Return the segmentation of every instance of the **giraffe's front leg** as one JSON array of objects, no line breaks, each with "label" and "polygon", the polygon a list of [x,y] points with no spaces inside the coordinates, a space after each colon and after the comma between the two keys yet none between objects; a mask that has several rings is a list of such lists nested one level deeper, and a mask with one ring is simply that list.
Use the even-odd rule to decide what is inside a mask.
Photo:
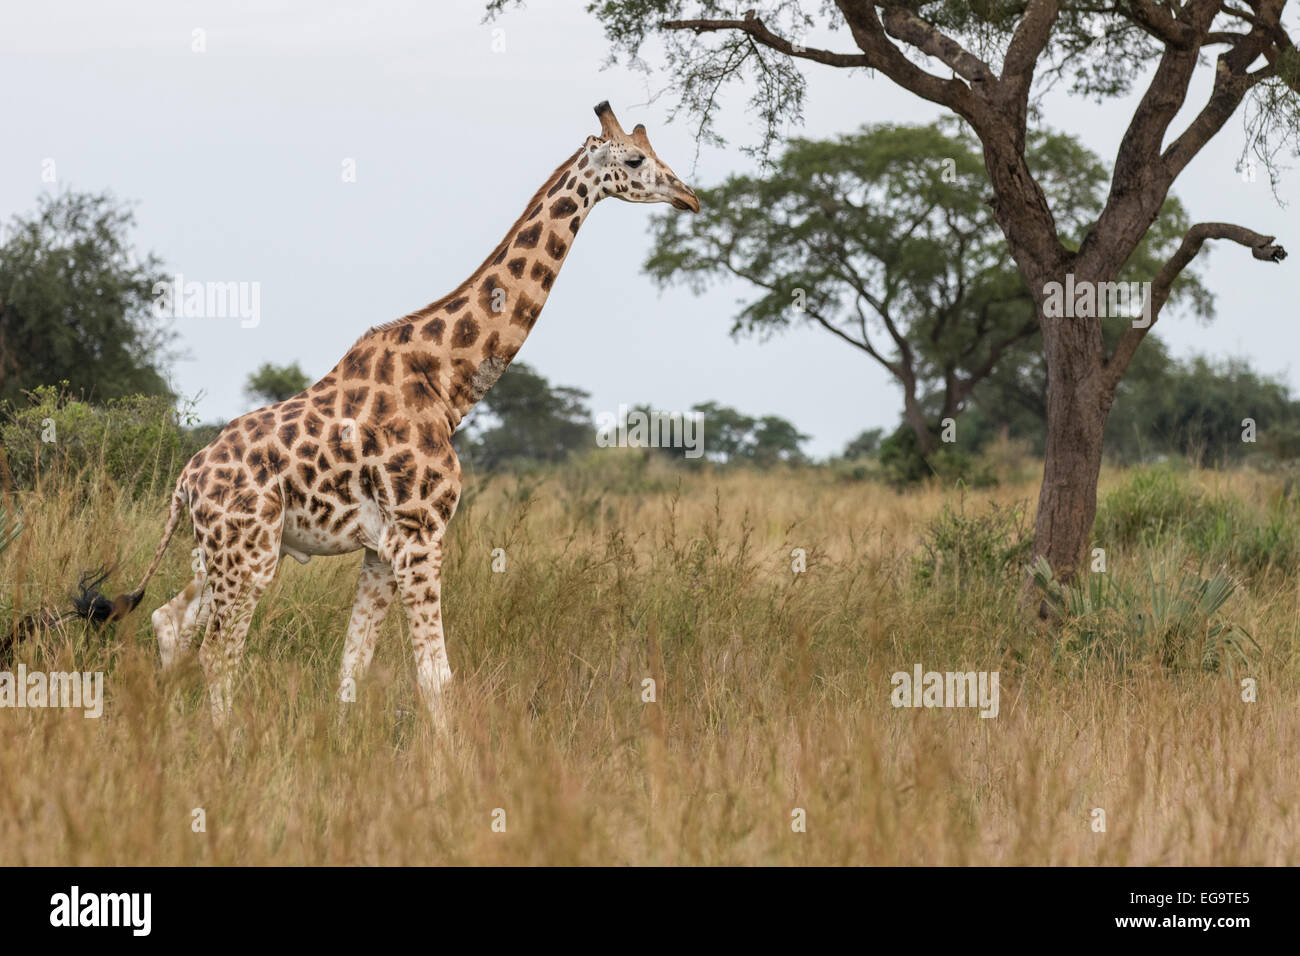
[{"label": "giraffe's front leg", "polygon": [[442,558],[441,531],[427,540],[413,536],[401,542],[394,550],[393,569],[399,591],[407,614],[420,692],[437,728],[445,727],[445,691],[453,676],[448,662],[441,616],[440,593],[440,577]]},{"label": "giraffe's front leg", "polygon": [[392,565],[372,550],[366,550],[362,565],[342,660],[338,695],[341,702],[348,703],[356,700],[357,682],[366,672],[371,662],[378,633],[395,595],[397,584]]}]

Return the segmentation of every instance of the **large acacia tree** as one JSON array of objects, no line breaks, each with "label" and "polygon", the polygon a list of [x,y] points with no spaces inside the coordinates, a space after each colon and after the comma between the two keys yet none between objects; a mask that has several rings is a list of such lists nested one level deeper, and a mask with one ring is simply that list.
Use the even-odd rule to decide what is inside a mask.
[{"label": "large acacia tree", "polygon": [[[866,69],[962,118],[980,141],[997,221],[1041,315],[1052,282],[1112,282],[1153,224],[1179,174],[1245,103],[1253,146],[1268,166],[1277,148],[1294,145],[1300,122],[1300,54],[1283,19],[1287,0],[947,0],[896,2],[829,0],[815,7],[787,0],[753,0],[752,10],[716,0],[591,0],[588,9],[601,20],[616,52],[636,64],[654,57],[707,138],[722,86],[740,82],[764,121],[766,147],[802,109],[803,63],[838,69]],[[1108,351],[1100,317],[1042,319],[1042,349],[1049,376],[1048,429],[1034,546],[1063,579],[1071,577],[1084,557],[1094,520],[1104,427],[1116,388],[1149,328],[1131,326]],[[1145,86],[1122,135],[1105,204],[1076,249],[1063,240],[1052,205],[1025,157],[1030,124],[1037,121],[1036,96],[1048,82],[1063,79],[1080,95],[1114,97]],[[1268,263],[1286,255],[1271,238],[1238,224],[1203,222],[1190,225],[1175,251],[1152,277],[1151,312],[1157,318],[1176,278],[1210,238],[1231,240]],[[1210,70],[1213,86],[1188,123],[1173,127],[1196,75]],[[490,0],[489,13],[516,1]],[[811,32],[833,38],[811,46]]]}]

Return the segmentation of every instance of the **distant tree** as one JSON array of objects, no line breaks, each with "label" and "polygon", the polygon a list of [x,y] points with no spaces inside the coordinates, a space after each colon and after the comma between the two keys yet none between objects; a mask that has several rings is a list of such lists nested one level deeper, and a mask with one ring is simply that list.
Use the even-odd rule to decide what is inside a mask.
[{"label": "distant tree", "polygon": [[884,429],[876,428],[863,431],[846,445],[842,457],[847,460],[852,461],[871,456],[877,452],[884,433]]},{"label": "distant tree", "polygon": [[[1183,456],[1204,463],[1217,465],[1238,461],[1267,441],[1280,453],[1278,439],[1300,419],[1300,407],[1291,398],[1286,384],[1258,373],[1243,359],[1230,359],[1218,363],[1200,356],[1184,361],[1170,360],[1159,376],[1147,378],[1131,374],[1124,380],[1130,389],[1119,394],[1108,424],[1108,452],[1122,460],[1135,461],[1163,453]],[[1248,418],[1255,423],[1255,442],[1243,441],[1243,420]]]},{"label": "distant tree", "polygon": [[586,404],[590,394],[577,388],[550,385],[547,379],[523,362],[514,362],[473,411],[465,427],[456,436],[457,450],[481,470],[492,470],[512,461],[557,462],[575,451],[595,445],[591,413]]},{"label": "distant tree", "polygon": [[128,236],[135,222],[129,206],[106,194],[66,192],[39,197],[35,215],[14,217],[6,228],[0,250],[0,398],[13,402],[42,384],[69,383],[70,391],[99,401],[138,394],[175,397],[164,376],[167,363],[173,356],[167,349],[175,335],[152,310],[154,282],[164,280],[160,260],[152,255],[136,256]]},{"label": "distant tree", "polygon": [[776,416],[765,416],[757,421],[753,434],[752,447],[748,456],[750,461],[760,467],[769,467],[776,464],[793,464],[806,463],[807,459],[799,446],[811,437],[800,433],[791,422]]},{"label": "distant tree", "polygon": [[883,125],[828,141],[792,140],[765,176],[734,175],[717,187],[700,191],[702,213],[686,222],[659,216],[654,221],[656,244],[646,268],[658,282],[685,281],[698,291],[709,281],[739,276],[757,292],[734,319],[732,333],[766,337],[798,323],[819,327],[887,370],[902,387],[904,416],[925,453],[936,447],[935,422],[927,421],[919,403],[927,385],[942,389],[952,415],[1012,343],[1035,334],[1037,326],[1032,300],[1006,256],[996,223],[983,200],[988,184],[971,137],[938,128]]},{"label": "distant tree", "polygon": [[297,362],[287,365],[277,365],[268,362],[263,364],[246,379],[245,392],[249,400],[259,405],[268,405],[283,401],[303,391],[312,384],[313,380],[302,370]]},{"label": "distant tree", "polygon": [[916,434],[905,422],[882,440],[876,457],[886,480],[892,485],[900,488],[919,482],[936,473],[931,460],[935,454],[924,455],[919,448]]},{"label": "distant tree", "polygon": [[[716,462],[730,464],[748,464],[763,468],[782,463],[796,464],[808,461],[800,446],[809,439],[790,422],[777,416],[751,417],[729,407],[711,401],[694,405],[691,410],[701,417],[703,457]],[[683,449],[671,448],[664,451],[674,457],[683,457]]]},{"label": "distant tree", "polygon": [[710,401],[694,405],[692,410],[702,415],[704,432],[703,446],[707,457],[712,460],[724,462],[737,461],[747,457],[756,420],[731,408]]}]

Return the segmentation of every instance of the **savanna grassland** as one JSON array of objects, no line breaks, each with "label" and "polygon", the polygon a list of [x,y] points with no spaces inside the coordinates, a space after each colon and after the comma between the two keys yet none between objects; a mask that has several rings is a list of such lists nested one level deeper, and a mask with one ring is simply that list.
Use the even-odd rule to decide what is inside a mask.
[{"label": "savanna grassland", "polygon": [[[1300,653],[1300,506],[1283,476],[1170,468],[1104,472],[1096,542],[1108,561],[1094,605],[1045,628],[1019,611],[1018,595],[1036,480],[1027,473],[987,490],[933,487],[902,493],[825,469],[689,471],[615,450],[529,477],[473,477],[450,534],[443,600],[454,683],[447,735],[436,734],[420,706],[401,613],[389,616],[370,673],[340,721],[335,682],[360,556],[286,564],[255,616],[231,725],[215,732],[195,656],[162,674],[147,615],[189,578],[191,538],[179,532],[139,611],[112,630],[96,632],[78,623],[18,644],[9,668],[104,671],[107,703],[100,720],[63,710],[0,709],[0,864],[1267,864],[1300,863]],[[7,616],[62,602],[82,567],[117,564],[114,590],[133,587],[157,544],[166,507],[163,492],[133,498],[92,477],[10,497],[25,526],[0,559]],[[894,709],[889,676],[918,664],[933,670],[999,670],[1000,714],[985,720],[973,709]],[[1224,605],[1204,611],[1162,604],[1185,575],[1193,585],[1223,569],[1237,586]],[[807,572],[791,571],[795,548],[806,550]],[[1257,701],[1243,702],[1243,677],[1256,681]],[[792,830],[793,809],[806,811],[806,833]],[[657,702],[643,702],[644,679],[654,679]],[[1094,808],[1105,810],[1106,832],[1094,832]],[[193,831],[195,808],[204,810],[206,832]],[[495,548],[504,549],[505,571],[492,570]]]}]

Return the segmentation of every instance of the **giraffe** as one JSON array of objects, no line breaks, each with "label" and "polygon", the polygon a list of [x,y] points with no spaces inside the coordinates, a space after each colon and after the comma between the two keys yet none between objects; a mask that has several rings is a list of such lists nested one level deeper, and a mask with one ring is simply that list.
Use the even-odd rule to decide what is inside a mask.
[{"label": "giraffe", "polygon": [[186,510],[190,515],[198,546],[194,579],[151,616],[164,670],[197,638],[214,722],[221,725],[231,710],[234,683],[253,612],[285,555],[305,564],[313,557],[365,551],[339,672],[338,697],[350,701],[372,658],[378,631],[393,601],[400,599],[407,617],[420,694],[436,724],[443,720],[445,691],[451,678],[442,620],[441,577],[444,535],[461,495],[461,471],[450,437],[506,369],[533,328],[580,227],[596,203],[607,196],[638,203],[665,203],[698,213],[699,199],[652,150],[643,124],[626,134],[606,100],[594,108],[602,128],[554,170],[483,264],[453,291],[418,311],[368,330],[323,379],[289,399],[238,417],[186,464],[175,485],[163,537],[138,589],[111,600],[97,594],[79,604],[83,615],[99,621],[118,619],[136,608]]}]

